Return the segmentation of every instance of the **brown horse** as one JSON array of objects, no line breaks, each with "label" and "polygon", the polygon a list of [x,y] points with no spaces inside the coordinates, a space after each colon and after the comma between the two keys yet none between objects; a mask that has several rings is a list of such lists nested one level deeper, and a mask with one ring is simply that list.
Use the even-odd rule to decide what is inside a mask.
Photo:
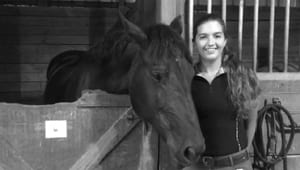
[{"label": "brown horse", "polygon": [[204,140],[200,128],[197,116],[190,92],[191,81],[194,74],[191,55],[184,41],[180,35],[181,25],[180,18],[177,18],[169,25],[158,24],[150,27],[144,32],[137,26],[129,21],[120,13],[118,22],[113,27],[105,36],[102,44],[93,48],[88,51],[67,51],[58,55],[50,62],[47,73],[48,81],[45,92],[45,103],[52,103],[66,101],[74,101],[80,97],[82,89],[101,89],[110,93],[122,94],[126,93],[130,95],[132,105],[134,110],[142,119],[151,124],[164,140],[169,148],[172,157],[179,167],[187,166],[197,160],[205,148]]}]

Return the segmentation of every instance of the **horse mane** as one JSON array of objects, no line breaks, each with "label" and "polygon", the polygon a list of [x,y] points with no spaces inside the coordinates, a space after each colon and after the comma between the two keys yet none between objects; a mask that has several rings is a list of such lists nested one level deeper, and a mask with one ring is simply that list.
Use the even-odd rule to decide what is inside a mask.
[{"label": "horse mane", "polygon": [[[134,58],[129,59],[129,60],[123,57],[136,57],[133,55],[125,55],[135,53],[139,51],[143,48],[148,50],[144,58],[147,63],[152,64],[166,63],[171,59],[168,57],[176,57],[183,55],[188,62],[193,63],[193,60],[188,47],[180,35],[171,27],[167,25],[163,24],[157,24],[146,28],[145,32],[147,36],[147,41],[141,41],[137,42],[136,37],[135,38],[125,29],[123,27],[121,23],[117,22],[106,34],[101,42],[97,44],[93,47],[89,49],[90,56],[94,56],[94,60],[102,66],[104,67],[114,62],[126,61],[130,61]],[[166,54],[172,54],[170,55],[164,55]]]},{"label": "horse mane", "polygon": [[112,29],[114,30],[109,31],[101,42],[98,43],[94,46],[89,49],[88,52],[99,65],[101,67],[106,67],[114,63],[119,63],[123,61],[131,61],[132,59],[125,58],[128,57],[135,57],[131,55],[125,55],[128,54],[132,54],[139,50],[140,49],[133,38],[131,37],[129,33],[124,30],[116,30]]},{"label": "horse mane", "polygon": [[[168,25],[161,24],[157,24],[155,25],[150,27],[145,31],[148,37],[148,53],[145,58],[146,62],[148,62],[148,64],[158,64],[170,61],[170,57],[178,57],[178,51],[182,52],[184,57],[186,58],[188,62],[193,63],[192,57],[188,48],[186,44],[180,35]],[[165,55],[169,53],[172,55]],[[160,58],[163,56],[165,58]]]}]

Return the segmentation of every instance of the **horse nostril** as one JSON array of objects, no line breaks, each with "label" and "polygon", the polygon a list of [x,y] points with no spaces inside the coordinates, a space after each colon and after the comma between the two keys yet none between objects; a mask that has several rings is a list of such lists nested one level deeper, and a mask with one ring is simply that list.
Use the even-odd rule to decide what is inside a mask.
[{"label": "horse nostril", "polygon": [[193,161],[193,162],[197,160],[198,156],[195,149],[192,147],[187,147],[184,151],[184,157],[188,159],[189,161]]}]

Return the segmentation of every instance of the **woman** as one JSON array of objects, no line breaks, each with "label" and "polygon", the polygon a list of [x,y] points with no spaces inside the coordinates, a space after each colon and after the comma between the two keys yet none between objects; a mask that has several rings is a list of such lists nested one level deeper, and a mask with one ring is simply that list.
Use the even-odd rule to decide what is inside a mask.
[{"label": "woman", "polygon": [[199,61],[195,64],[196,74],[192,83],[192,92],[193,98],[198,115],[201,127],[206,143],[206,150],[203,156],[196,165],[185,169],[188,170],[252,170],[251,162],[249,158],[248,150],[251,145],[255,131],[257,115],[257,99],[260,93],[257,77],[253,71],[243,66],[228,49],[227,44],[227,40],[228,36],[226,32],[225,22],[219,17],[213,14],[206,14],[195,23],[193,40],[196,48],[199,54]]}]

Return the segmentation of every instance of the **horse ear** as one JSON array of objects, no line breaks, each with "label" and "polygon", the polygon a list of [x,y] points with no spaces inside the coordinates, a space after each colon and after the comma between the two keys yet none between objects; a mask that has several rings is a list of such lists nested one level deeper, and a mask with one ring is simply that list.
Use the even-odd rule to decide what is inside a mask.
[{"label": "horse ear", "polygon": [[173,20],[170,25],[170,27],[174,29],[174,30],[180,34],[183,32],[182,19],[181,15],[178,16],[174,19]]},{"label": "horse ear", "polygon": [[138,40],[143,40],[147,39],[147,37],[145,33],[138,26],[131,22],[127,19],[125,17],[122,13],[122,12],[119,11],[119,18],[124,29],[134,36],[138,38],[140,39]]}]

